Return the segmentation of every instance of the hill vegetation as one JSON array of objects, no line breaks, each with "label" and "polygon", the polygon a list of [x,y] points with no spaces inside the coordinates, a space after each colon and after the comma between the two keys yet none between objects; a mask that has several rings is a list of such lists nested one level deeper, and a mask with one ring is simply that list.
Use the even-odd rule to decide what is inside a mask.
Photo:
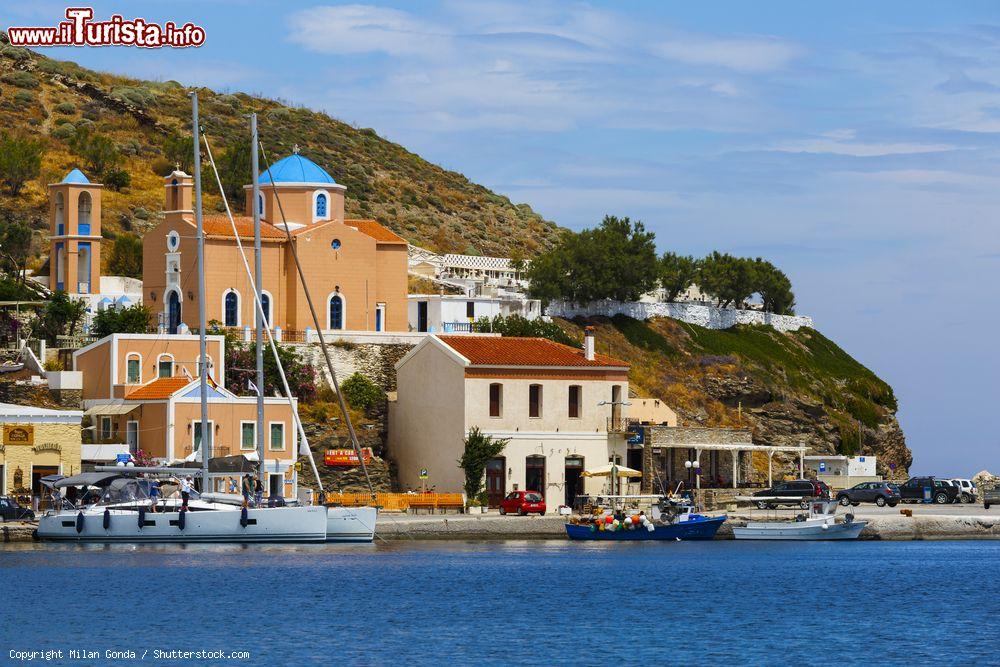
[{"label": "hill vegetation", "polygon": [[[5,171],[20,174],[0,184],[0,223],[23,222],[36,232],[32,262],[37,268],[46,258],[43,249],[48,210],[47,183],[58,182],[72,167],[80,167],[106,185],[103,201],[104,235],[110,239],[124,232],[144,233],[161,219],[163,178],[177,164],[190,170],[190,90],[177,81],[151,82],[91,71],[72,63],[51,59],[26,49],[10,46],[0,32],[0,142],[19,142],[32,150],[3,151],[19,159]],[[516,204],[457,173],[436,166],[368,128],[357,128],[321,113],[245,93],[222,93],[200,88],[201,120],[211,141],[228,189],[240,197],[246,180],[249,149],[246,113],[258,113],[261,138],[271,162],[291,152],[294,145],[346,187],[346,215],[375,218],[413,243],[439,251],[506,256],[516,247],[530,257],[553,246],[561,231],[524,204]],[[206,210],[220,209],[220,197],[212,191],[215,179],[205,174]]]}]

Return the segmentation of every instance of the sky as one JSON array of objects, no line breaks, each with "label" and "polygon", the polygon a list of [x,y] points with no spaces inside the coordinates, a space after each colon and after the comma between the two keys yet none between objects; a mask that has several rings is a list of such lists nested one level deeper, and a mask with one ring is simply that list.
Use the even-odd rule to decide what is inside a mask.
[{"label": "sky", "polygon": [[[1000,472],[1000,437],[991,425],[999,366],[993,335],[1000,329],[1000,237],[995,220],[1000,206],[1000,4],[993,2],[660,2],[459,1],[363,4],[189,0],[167,2],[93,2],[97,19],[115,13],[155,21],[196,22],[208,32],[205,45],[194,50],[52,47],[46,54],[92,68],[150,79],[262,94],[323,111],[395,141],[574,230],[594,226],[605,214],[628,215],[655,231],[660,249],[703,256],[713,250],[771,259],[792,278],[800,314],[893,386],[900,402],[899,418],[915,458],[912,472],[967,477],[985,468]],[[0,1],[3,25],[55,25],[66,7],[62,3]]]}]

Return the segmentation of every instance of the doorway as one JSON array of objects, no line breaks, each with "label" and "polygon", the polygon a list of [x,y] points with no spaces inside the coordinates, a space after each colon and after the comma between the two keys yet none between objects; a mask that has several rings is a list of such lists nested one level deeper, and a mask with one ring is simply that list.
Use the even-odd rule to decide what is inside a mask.
[{"label": "doorway", "polygon": [[500,503],[504,498],[506,486],[506,461],[504,457],[490,459],[487,463],[486,470],[486,490],[488,497],[488,506],[492,508],[499,507]]},{"label": "doorway", "polygon": [[419,301],[417,304],[417,328],[418,332],[428,332],[428,303],[425,301]]},{"label": "doorway", "polygon": [[583,481],[584,461],[583,457],[575,456],[567,456],[565,460],[565,504],[570,507],[573,507],[577,496],[583,493]]},{"label": "doorway", "polygon": [[181,307],[179,294],[176,290],[172,290],[169,295],[167,301],[167,329],[169,334],[177,334],[181,321]]},{"label": "doorway", "polygon": [[283,497],[283,488],[284,474],[269,474],[268,484],[269,496],[273,498]]},{"label": "doorway", "polygon": [[38,509],[45,509],[49,507],[51,503],[48,492],[39,480],[45,476],[59,474],[59,466],[32,466],[31,481],[31,491],[32,497],[40,499]]},{"label": "doorway", "polygon": [[538,491],[544,496],[546,495],[545,474],[545,457],[538,455],[527,456],[526,458],[525,491]]}]

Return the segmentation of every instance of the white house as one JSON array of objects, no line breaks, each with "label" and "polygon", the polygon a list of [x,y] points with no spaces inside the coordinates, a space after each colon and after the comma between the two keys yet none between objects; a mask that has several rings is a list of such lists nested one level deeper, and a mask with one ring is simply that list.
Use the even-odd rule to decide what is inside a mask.
[{"label": "white house", "polygon": [[[549,512],[555,512],[561,504],[571,504],[578,493],[602,493],[607,478],[583,478],[583,471],[624,460],[626,449],[623,408],[628,395],[628,363],[594,353],[592,330],[587,333],[583,350],[536,338],[429,335],[397,363],[397,398],[389,404],[389,452],[397,463],[401,485],[417,489],[423,483],[440,491],[461,491],[465,477],[457,462],[463,453],[465,436],[473,426],[496,438],[510,438],[504,453],[487,465],[486,486],[493,507],[511,490],[535,490],[544,493]],[[427,480],[420,480],[421,471],[426,470]]]},{"label": "white house", "polygon": [[541,316],[541,304],[539,300],[482,296],[440,295],[408,295],[408,311],[409,327],[410,331],[442,333],[469,332],[473,322],[484,317],[519,315],[528,319],[536,319]]}]

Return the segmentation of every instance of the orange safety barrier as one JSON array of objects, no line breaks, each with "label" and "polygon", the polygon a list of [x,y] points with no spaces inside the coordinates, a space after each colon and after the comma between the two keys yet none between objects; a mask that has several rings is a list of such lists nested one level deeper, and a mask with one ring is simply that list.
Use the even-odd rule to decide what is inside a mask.
[{"label": "orange safety barrier", "polygon": [[410,509],[425,509],[433,511],[439,509],[464,509],[464,496],[460,493],[422,493],[418,494],[404,493],[379,493],[373,494],[362,492],[327,492],[325,498],[325,504],[337,506],[356,507],[374,505],[384,510],[393,511],[406,511]]}]

